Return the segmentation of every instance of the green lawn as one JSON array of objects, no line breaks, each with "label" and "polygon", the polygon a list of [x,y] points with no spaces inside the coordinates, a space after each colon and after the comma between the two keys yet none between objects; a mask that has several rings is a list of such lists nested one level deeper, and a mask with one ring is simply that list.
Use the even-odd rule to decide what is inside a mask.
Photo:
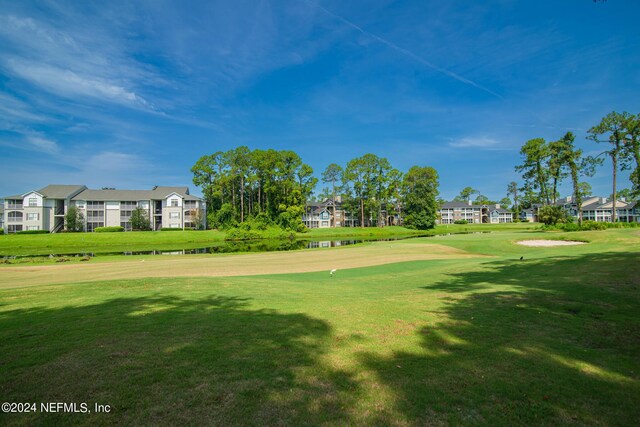
[{"label": "green lawn", "polygon": [[[0,291],[0,397],[9,402],[86,402],[112,405],[111,414],[0,414],[0,424],[77,423],[83,424],[350,425],[426,425],[437,424],[530,425],[639,425],[640,413],[640,232],[630,229],[575,233],[542,233],[516,229],[505,233],[439,236],[424,240],[492,257],[409,262],[340,271],[332,278],[327,272],[247,277],[119,280],[16,289],[5,283]],[[525,248],[514,244],[518,239],[541,238],[576,238],[590,243],[580,246],[556,248]]]},{"label": "green lawn", "polygon": [[[28,235],[0,235],[0,256],[62,254],[88,252],[117,252],[190,249],[220,245],[224,243],[225,233],[220,231],[208,230],[209,231],[135,232],[105,233],[71,233]],[[486,224],[439,226],[427,232],[398,227],[373,228],[339,228],[313,229],[306,233],[297,233],[297,239],[345,239],[360,238],[369,239],[462,232],[519,230],[535,228],[537,225],[519,223],[494,225]]]}]

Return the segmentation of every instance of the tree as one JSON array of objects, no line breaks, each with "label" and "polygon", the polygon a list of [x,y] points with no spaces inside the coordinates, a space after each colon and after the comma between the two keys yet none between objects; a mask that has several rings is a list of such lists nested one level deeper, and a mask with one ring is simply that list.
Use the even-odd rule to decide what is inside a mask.
[{"label": "tree", "polygon": [[423,230],[433,228],[435,225],[439,204],[437,200],[438,196],[438,175],[435,169],[431,167],[425,167],[413,166],[404,177],[402,183],[403,201],[405,218],[404,223],[407,227]]},{"label": "tree", "polygon": [[84,230],[84,216],[81,211],[74,206],[70,206],[67,210],[67,212],[65,215],[65,226],[67,231],[79,232]]},{"label": "tree", "polygon": [[597,162],[593,157],[582,157],[582,150],[578,149],[574,146],[574,142],[575,138],[572,132],[567,132],[562,138],[554,143],[556,161],[560,169],[569,169],[568,173],[571,177],[573,192],[573,198],[578,210],[578,223],[582,224],[582,204],[584,192],[581,188],[580,176],[592,176],[595,171],[595,166]]},{"label": "tree", "polygon": [[146,210],[142,209],[143,208],[138,207],[131,212],[130,223],[133,230],[150,230],[150,221],[147,214]]},{"label": "tree", "polygon": [[471,187],[466,187],[462,190],[461,190],[460,194],[454,198],[454,201],[464,201],[469,202],[474,194],[479,194],[481,193],[477,190],[476,190]]},{"label": "tree", "polygon": [[487,196],[480,194],[479,193],[474,202],[477,204],[493,204],[494,202],[490,200]]},{"label": "tree", "polygon": [[624,142],[626,135],[626,131],[625,127],[630,116],[627,112],[621,114],[614,111],[603,118],[599,124],[589,129],[588,134],[588,139],[595,141],[597,143],[607,143],[611,144],[611,149],[605,151],[600,154],[609,156],[612,162],[613,175],[612,180],[612,185],[613,189],[612,194],[612,222],[616,222],[617,176],[619,165],[622,169],[626,169],[625,156],[628,152],[625,148]]},{"label": "tree", "polygon": [[499,203],[502,209],[509,209],[509,207],[511,204],[511,199],[507,198],[509,197],[505,197],[501,199]]},{"label": "tree", "polygon": [[546,163],[549,154],[549,150],[545,140],[541,138],[536,138],[526,142],[521,149],[520,153],[523,159],[523,163],[515,167],[515,171],[523,173],[523,178],[528,188],[538,190],[541,197],[547,205],[550,204],[550,196],[548,187],[549,173]]},{"label": "tree", "polygon": [[519,201],[518,196],[518,187],[517,182],[513,181],[508,184],[507,191],[507,197],[512,196],[513,200],[513,211],[516,215],[519,213],[518,204]]},{"label": "tree", "polygon": [[313,191],[317,181],[310,166],[304,164],[298,155],[293,151],[259,150],[249,150],[245,145],[225,152],[219,151],[211,155],[202,156],[191,169],[194,174],[193,182],[200,187],[207,201],[208,211],[207,219],[211,228],[227,228],[262,214],[269,220],[275,222],[283,213],[288,212],[282,219],[281,224],[291,224],[291,207],[299,207],[302,211],[307,200]]},{"label": "tree", "polygon": [[337,182],[342,182],[343,178],[344,171],[342,167],[334,163],[328,165],[322,175],[322,183],[331,183],[331,194],[333,205],[333,215],[332,226],[335,227],[335,207],[336,185]]},{"label": "tree", "polygon": [[624,139],[624,156],[635,161],[635,167],[630,176],[630,179],[632,183],[632,192],[628,197],[640,197],[640,114],[636,115],[630,115],[626,118],[624,126],[626,135]]},{"label": "tree", "polygon": [[[557,189],[562,180],[567,177],[566,166],[567,166],[566,159],[567,159],[566,152],[566,144],[564,139],[550,142],[547,146],[547,153],[548,157],[546,163],[549,177],[551,181],[551,187],[550,191],[551,203],[555,204],[559,195]],[[568,132],[565,138],[569,135],[573,138],[572,134]]]},{"label": "tree", "polygon": [[380,224],[382,203],[385,202],[388,196],[389,180],[389,175],[393,169],[388,160],[369,153],[361,157],[353,159],[349,161],[343,175],[343,181],[345,186],[354,193],[354,198],[359,202],[360,218],[361,226],[371,225],[365,221],[365,209],[370,219],[375,213],[378,226]]},{"label": "tree", "polygon": [[566,212],[562,206],[555,206],[548,205],[538,208],[538,220],[543,223],[547,225],[554,225],[566,221]]}]

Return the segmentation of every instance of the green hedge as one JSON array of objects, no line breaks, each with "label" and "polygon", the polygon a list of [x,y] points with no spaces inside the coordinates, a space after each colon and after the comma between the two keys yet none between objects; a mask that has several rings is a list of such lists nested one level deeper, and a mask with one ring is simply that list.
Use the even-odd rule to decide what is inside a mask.
[{"label": "green hedge", "polygon": [[26,230],[24,231],[19,231],[15,233],[17,234],[47,234],[51,233],[47,230]]},{"label": "green hedge", "polygon": [[468,221],[463,219],[461,220],[456,220],[455,219],[454,224],[468,224]]},{"label": "green hedge", "polygon": [[4,234],[4,229],[2,228],[0,228],[0,235]]},{"label": "green hedge", "polygon": [[107,227],[97,227],[93,230],[96,232],[122,232],[124,231],[124,227],[120,226],[111,226]]},{"label": "green hedge", "polygon": [[164,227],[159,230],[161,231],[183,231],[183,229],[181,228],[172,228]]}]

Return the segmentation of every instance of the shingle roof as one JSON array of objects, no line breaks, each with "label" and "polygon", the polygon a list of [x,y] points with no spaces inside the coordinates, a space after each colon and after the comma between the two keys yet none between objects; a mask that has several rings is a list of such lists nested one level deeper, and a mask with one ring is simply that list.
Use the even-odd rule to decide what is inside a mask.
[{"label": "shingle roof", "polygon": [[451,202],[446,202],[442,204],[441,208],[480,208],[483,206],[481,205],[471,204],[471,205],[466,202],[461,202],[453,201]]},{"label": "shingle roof", "polygon": [[188,187],[156,187],[151,190],[118,190],[114,189],[96,190],[86,189],[71,200],[85,200],[108,201],[128,201],[151,200],[160,200],[164,199],[173,193],[178,194],[186,200],[200,200],[200,198],[189,194]]},{"label": "shingle roof", "polygon": [[50,199],[65,199],[81,191],[87,187],[83,185],[49,185],[45,187],[37,191],[37,192]]}]

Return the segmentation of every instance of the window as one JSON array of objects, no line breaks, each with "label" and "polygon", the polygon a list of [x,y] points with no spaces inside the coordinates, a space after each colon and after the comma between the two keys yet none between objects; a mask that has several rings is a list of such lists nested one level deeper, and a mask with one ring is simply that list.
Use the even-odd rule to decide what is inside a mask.
[{"label": "window", "polygon": [[178,212],[170,212],[169,214],[169,218],[172,219],[179,219],[180,217],[180,213]]},{"label": "window", "polygon": [[27,221],[35,221],[39,220],[39,213],[27,213]]},{"label": "window", "polygon": [[8,222],[21,222],[23,219],[23,213],[21,212],[9,212],[8,215]]},{"label": "window", "polygon": [[28,231],[33,231],[38,230],[41,228],[38,226],[27,226],[26,229]]},{"label": "window", "polygon": [[180,228],[180,224],[176,223],[171,223],[170,226],[170,228]]},{"label": "window", "polygon": [[170,206],[173,207],[178,207],[178,199],[171,199],[170,202]]},{"label": "window", "polygon": [[9,233],[13,233],[21,231],[23,231],[23,226],[21,225],[8,225],[8,231]]},{"label": "window", "polygon": [[28,201],[28,206],[32,207],[36,207],[37,205],[37,198],[29,198]]},{"label": "window", "polygon": [[327,221],[322,221],[322,227],[327,227],[329,226],[329,222]]},{"label": "window", "polygon": [[196,207],[196,201],[192,201],[194,200],[190,201],[185,201],[184,203],[185,209],[195,209]]},{"label": "window", "polygon": [[87,222],[87,231],[90,232],[94,231],[95,228],[104,226],[104,222],[100,222],[94,221],[92,222]]}]

